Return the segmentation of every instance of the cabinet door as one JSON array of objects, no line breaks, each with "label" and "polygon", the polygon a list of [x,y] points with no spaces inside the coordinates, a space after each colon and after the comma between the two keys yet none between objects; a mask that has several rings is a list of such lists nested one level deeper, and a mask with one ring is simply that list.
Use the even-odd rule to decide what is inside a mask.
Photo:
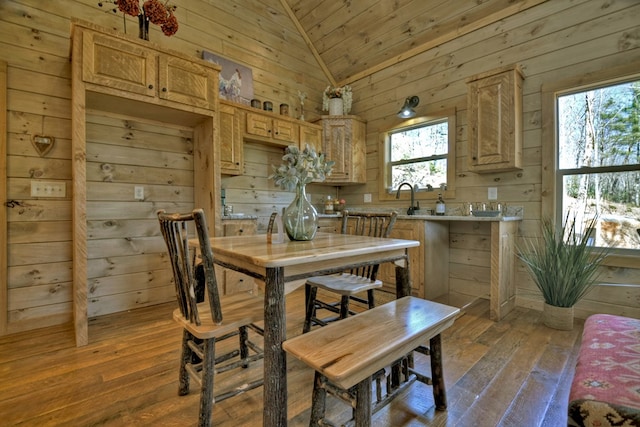
[{"label": "cabinet door", "polygon": [[323,152],[322,143],[322,128],[314,126],[306,125],[300,125],[300,149],[304,149],[307,143],[311,147],[318,153]]},{"label": "cabinet door", "polygon": [[366,156],[365,123],[354,116],[338,117],[324,116],[322,120],[323,130],[323,151],[328,159],[335,161],[332,173],[326,180],[327,183],[337,184],[366,183]]},{"label": "cabinet door", "polygon": [[159,58],[159,97],[167,100],[174,101],[194,106],[210,109],[215,109],[217,85],[217,75],[213,70],[201,65],[175,57],[162,55]]},{"label": "cabinet door", "polygon": [[488,172],[517,169],[521,168],[521,126],[522,106],[521,81],[520,74],[515,70],[493,75],[470,82],[468,87],[469,149],[469,170],[477,172]]},{"label": "cabinet door", "polygon": [[[412,295],[424,298],[424,271],[423,267],[424,253],[424,241],[425,237],[424,228],[424,222],[417,220],[397,220],[390,234],[390,238],[395,238],[420,241],[420,247],[409,248],[410,278],[412,285]],[[380,265],[380,269],[377,278],[383,281],[383,289],[388,292],[396,294],[395,264],[389,263],[385,263]]]},{"label": "cabinet door", "polygon": [[154,97],[156,93],[157,56],[153,51],[106,36],[88,31],[84,31],[83,36],[83,80],[89,82],[133,93]]},{"label": "cabinet door", "polygon": [[264,115],[250,112],[246,112],[246,133],[252,135],[270,138],[272,132],[271,125],[272,127],[272,122],[271,118]]},{"label": "cabinet door", "polygon": [[232,106],[220,103],[219,108],[220,132],[220,146],[221,168],[221,173],[232,175],[241,175],[243,166],[243,141],[241,133],[241,112]]},{"label": "cabinet door", "polygon": [[297,124],[288,121],[273,119],[273,138],[277,140],[286,142],[297,146],[299,143],[299,129]]},{"label": "cabinet door", "polygon": [[323,217],[318,219],[318,231],[320,232],[335,233],[339,233],[341,224],[341,218],[335,217]]}]

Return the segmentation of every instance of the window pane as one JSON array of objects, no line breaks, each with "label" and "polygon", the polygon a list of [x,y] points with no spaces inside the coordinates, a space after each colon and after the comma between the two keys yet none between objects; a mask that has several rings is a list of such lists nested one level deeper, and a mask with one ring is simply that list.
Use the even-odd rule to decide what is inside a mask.
[{"label": "window pane", "polygon": [[558,163],[560,169],[636,164],[640,164],[640,82],[636,81],[558,97],[558,138],[559,154]]},{"label": "window pane", "polygon": [[623,249],[640,249],[640,171],[594,174],[580,174],[563,176],[563,220],[569,212],[569,219],[576,215],[583,220],[578,222],[583,225],[598,213],[599,219],[598,230],[591,231],[595,239],[594,243],[599,246],[610,245]]},{"label": "window pane", "polygon": [[419,158],[445,154],[448,152],[448,124],[446,120],[442,122],[432,123],[419,127],[392,133],[390,136],[391,161],[406,160],[406,159]]},{"label": "window pane", "polygon": [[413,184],[419,188],[427,188],[430,184],[434,189],[438,189],[441,183],[446,183],[447,175],[447,159],[439,159],[437,160],[419,162],[408,164],[392,166],[392,189],[396,189],[400,183],[407,181]]}]

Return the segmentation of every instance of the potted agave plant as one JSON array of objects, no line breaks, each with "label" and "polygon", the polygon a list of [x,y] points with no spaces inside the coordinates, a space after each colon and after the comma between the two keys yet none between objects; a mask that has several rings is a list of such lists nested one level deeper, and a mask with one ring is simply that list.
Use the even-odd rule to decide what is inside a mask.
[{"label": "potted agave plant", "polygon": [[[564,227],[558,232],[552,221],[548,219],[542,220],[542,236],[538,239],[526,239],[524,247],[519,250],[518,257],[522,260],[544,298],[543,320],[545,325],[556,329],[569,330],[573,329],[574,305],[592,289],[600,274],[599,268],[610,251],[610,247],[594,247],[591,243],[589,232],[580,234],[576,227],[576,218],[569,219],[567,214]],[[587,222],[585,230],[594,230],[597,223],[597,216]]]}]

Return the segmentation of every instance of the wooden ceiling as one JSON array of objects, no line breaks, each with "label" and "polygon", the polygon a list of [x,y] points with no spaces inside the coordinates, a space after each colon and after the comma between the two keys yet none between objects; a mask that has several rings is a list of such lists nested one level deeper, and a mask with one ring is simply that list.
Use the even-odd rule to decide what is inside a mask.
[{"label": "wooden ceiling", "polygon": [[279,0],[309,46],[328,79],[334,85],[348,84],[394,64],[438,46],[457,37],[493,23],[548,0],[333,0]]}]

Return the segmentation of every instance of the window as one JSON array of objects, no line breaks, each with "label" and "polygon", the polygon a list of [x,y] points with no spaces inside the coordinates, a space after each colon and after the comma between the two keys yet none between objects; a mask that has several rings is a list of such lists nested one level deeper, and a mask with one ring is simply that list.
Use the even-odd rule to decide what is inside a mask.
[{"label": "window", "polygon": [[398,188],[399,184],[406,181],[412,183],[417,188],[437,188],[442,184],[447,184],[448,124],[446,119],[437,121],[425,123],[405,128],[400,128],[389,133],[389,156],[391,160],[389,164],[391,181],[390,189],[394,190]]},{"label": "window", "polygon": [[401,183],[408,182],[414,186],[415,191],[421,191],[419,198],[435,198],[441,185],[447,190],[446,195],[453,197],[454,187],[453,183],[455,159],[455,114],[453,110],[439,115],[408,120],[388,131],[383,134],[384,148],[384,161],[381,167],[384,171],[384,179],[381,183],[381,190],[380,195],[382,199],[390,199],[383,194],[392,194],[395,198],[395,193]]},{"label": "window", "polygon": [[595,245],[612,245],[620,249],[640,249],[640,80],[636,80],[557,94],[557,176],[556,183],[557,205],[561,207],[556,214],[559,220],[576,217],[583,226],[593,216],[598,215],[597,230],[581,230],[593,235]]}]

